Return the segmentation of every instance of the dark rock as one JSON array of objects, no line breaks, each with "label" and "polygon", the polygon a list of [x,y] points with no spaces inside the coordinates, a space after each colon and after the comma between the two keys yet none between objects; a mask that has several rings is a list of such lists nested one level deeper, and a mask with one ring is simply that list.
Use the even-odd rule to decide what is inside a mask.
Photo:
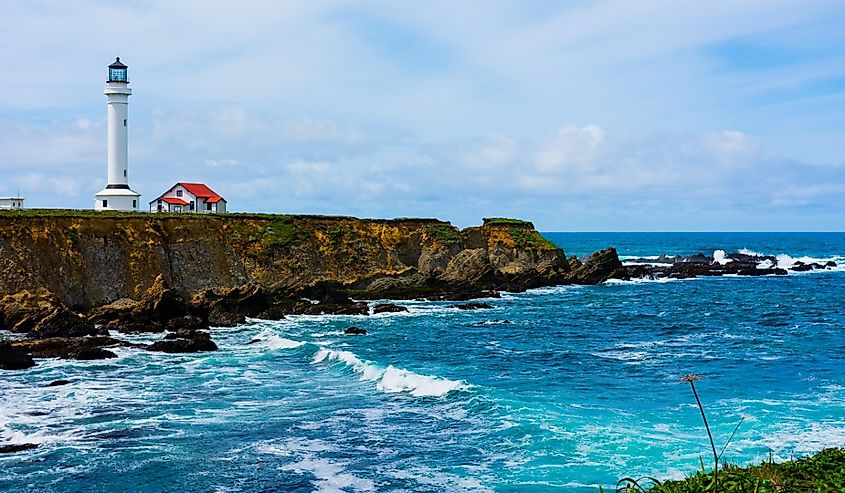
[{"label": "dark rock", "polygon": [[373,314],[386,313],[390,313],[407,312],[408,308],[403,306],[399,306],[394,304],[386,303],[388,304],[378,304],[373,307]]},{"label": "dark rock", "polygon": [[345,329],[344,333],[348,335],[365,335],[368,333],[367,330],[357,327],[353,326],[346,329]]},{"label": "dark rock", "polygon": [[116,358],[117,356],[114,352],[101,348],[83,348],[73,353],[71,357],[78,360],[96,360]]},{"label": "dark rock", "polygon": [[255,284],[246,284],[218,293],[211,290],[206,290],[195,295],[190,304],[194,312],[207,320],[208,325],[219,327],[230,327],[242,324],[246,321],[246,317],[254,317],[268,310],[271,305],[271,299],[267,292],[260,286]]},{"label": "dark rock", "polygon": [[27,351],[35,358],[67,358],[85,360],[112,358],[117,357],[113,352],[101,349],[105,347],[109,347],[121,345],[128,346],[133,346],[109,337],[95,336],[97,337],[77,337],[34,339],[28,339],[12,342],[12,346],[21,350]]},{"label": "dark rock", "polygon": [[180,319],[187,315],[187,305],[178,292],[170,288],[162,275],[158,275],[151,286],[147,290],[140,301],[124,298],[88,311],[88,321],[104,324],[102,329],[128,333],[155,333],[164,331],[166,322],[175,319]]},{"label": "dark rock", "polygon": [[33,367],[35,363],[32,357],[24,350],[14,347],[7,341],[0,341],[0,369],[5,370],[18,370]]},{"label": "dark rock", "polygon": [[313,303],[303,300],[292,306],[292,314],[325,315],[369,315],[369,307],[367,303],[363,302],[351,302],[339,304],[329,303]]},{"label": "dark rock", "polygon": [[160,322],[149,319],[145,321],[141,321],[137,319],[131,320],[116,319],[109,322],[101,328],[107,331],[115,331],[123,333],[159,333],[164,331],[164,326]]},{"label": "dark rock", "polygon": [[302,290],[299,294],[300,297],[316,301],[323,304],[330,305],[342,305],[352,303],[345,288],[341,283],[334,281],[319,281],[313,285]]},{"label": "dark rock", "polygon": [[141,311],[143,307],[143,303],[129,298],[122,298],[108,304],[93,308],[87,314],[89,320],[96,324],[107,324],[112,321],[121,320],[129,320],[133,312]]},{"label": "dark rock", "polygon": [[208,314],[208,323],[210,326],[221,327],[232,327],[246,323],[246,316],[240,312],[230,311],[219,305],[215,305],[210,308]]},{"label": "dark rock", "polygon": [[826,268],[835,268],[839,265],[836,262],[831,260],[831,261],[826,262],[825,267]]},{"label": "dark rock", "polygon": [[185,315],[186,313],[186,304],[176,290],[170,288],[162,275],[158,275],[153,284],[146,292],[137,314],[138,318],[148,318],[155,321],[162,322]]},{"label": "dark rock", "polygon": [[175,318],[167,321],[164,326],[164,329],[170,332],[194,331],[201,330],[208,330],[209,328],[208,324],[198,317],[191,315],[186,315],[184,316]]},{"label": "dark rock", "polygon": [[39,447],[39,444],[29,443],[23,444],[12,444],[0,446],[0,454],[10,453],[14,453],[27,450],[33,449]]},{"label": "dark rock", "polygon": [[487,303],[467,303],[463,304],[450,305],[450,308],[456,308],[462,310],[472,310],[487,309],[491,309],[494,307]]},{"label": "dark rock", "polygon": [[156,342],[146,348],[151,351],[170,353],[191,353],[213,351],[218,349],[217,345],[211,340],[210,336],[207,332],[197,331],[188,333],[184,333],[182,338],[177,334],[168,334],[165,340]]},{"label": "dark rock", "polygon": [[709,256],[705,256],[703,253],[697,253],[693,255],[685,258],[680,261],[691,263],[710,263],[713,261],[713,257]]},{"label": "dark rock", "polygon": [[0,301],[0,328],[4,328],[13,332],[26,333],[31,337],[41,338],[78,336],[95,334],[95,329],[93,324],[81,315],[71,310],[58,300],[56,296],[43,288],[33,292],[23,291],[13,295],[4,296]]},{"label": "dark rock", "polygon": [[50,382],[47,386],[47,387],[51,387],[62,386],[72,383],[68,380],[60,379],[61,380],[57,380]]},{"label": "dark rock", "polygon": [[609,279],[629,279],[628,272],[619,260],[617,252],[615,248],[610,248],[593,253],[585,259],[582,266],[575,269],[570,272],[567,279],[570,283],[577,284],[595,285],[603,282]]}]

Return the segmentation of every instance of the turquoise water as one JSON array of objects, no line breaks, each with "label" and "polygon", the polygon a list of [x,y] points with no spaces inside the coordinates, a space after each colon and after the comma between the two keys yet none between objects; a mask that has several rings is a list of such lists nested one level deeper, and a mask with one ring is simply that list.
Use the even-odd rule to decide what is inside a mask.
[{"label": "turquoise water", "polygon": [[[697,385],[719,444],[725,440],[740,419],[745,418],[724,458],[743,463],[772,455],[778,460],[845,443],[845,270],[765,278],[726,277],[664,282],[615,282],[599,286],[546,288],[489,300],[494,310],[464,311],[448,308],[448,303],[409,302],[410,313],[370,316],[299,316],[276,322],[253,320],[244,326],[212,332],[221,351],[202,355],[167,355],[121,348],[118,359],[92,362],[41,361],[35,369],[0,374],[0,442],[39,442],[39,449],[0,457],[0,491],[96,492],[445,491],[597,491],[597,485],[613,485],[621,475],[675,477],[695,470],[709,448],[689,387],[677,380],[690,371],[707,375]],[[708,233],[704,234],[548,233],[569,254],[583,255],[612,244],[626,257],[747,249],[766,254],[782,254],[781,263],[804,256],[845,261],[845,234]],[[369,330],[368,336],[344,336],[341,331],[352,324]],[[47,388],[43,385],[60,378],[72,380],[71,385]]]}]

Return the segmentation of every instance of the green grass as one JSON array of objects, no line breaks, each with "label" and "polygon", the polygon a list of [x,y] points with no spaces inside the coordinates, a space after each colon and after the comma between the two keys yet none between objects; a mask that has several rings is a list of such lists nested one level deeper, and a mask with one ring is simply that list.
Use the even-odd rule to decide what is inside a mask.
[{"label": "green grass", "polygon": [[[725,493],[755,492],[760,493],[825,492],[845,492],[845,449],[826,449],[814,455],[780,463],[766,461],[758,465],[742,466],[727,464],[719,469],[718,491]],[[698,472],[682,480],[661,482],[651,478],[632,479],[626,478],[620,481],[616,492],[633,493],[706,493],[714,491],[713,471],[705,471],[703,467]]]},{"label": "green grass", "polygon": [[460,232],[452,226],[447,224],[436,224],[428,227],[429,234],[444,246],[451,246],[460,245],[462,242],[462,238]]},{"label": "green grass", "polygon": [[485,224],[490,225],[512,225],[529,226],[533,224],[528,221],[513,218],[493,217],[491,218],[484,218],[483,220]]},{"label": "green grass", "polygon": [[509,231],[517,247],[523,249],[527,248],[544,250],[557,249],[558,247],[554,244],[540,235],[536,230],[530,229],[531,230],[512,227]]},{"label": "green grass", "polygon": [[260,233],[261,235],[260,242],[266,253],[276,247],[285,247],[296,242],[304,236],[304,230],[288,218],[284,218],[275,220],[270,224],[261,228]]}]

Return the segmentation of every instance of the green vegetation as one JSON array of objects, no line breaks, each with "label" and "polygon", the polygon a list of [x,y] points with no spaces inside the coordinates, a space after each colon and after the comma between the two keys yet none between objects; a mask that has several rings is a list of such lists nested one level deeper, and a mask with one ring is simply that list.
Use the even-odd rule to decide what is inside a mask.
[{"label": "green vegetation", "polygon": [[72,245],[75,247],[78,245],[80,238],[78,232],[75,228],[67,228],[66,230],[66,234]]},{"label": "green vegetation", "polygon": [[269,250],[275,247],[285,247],[295,242],[303,237],[305,232],[301,228],[288,218],[275,220],[270,224],[261,228],[260,233],[261,235],[260,242],[266,254]]},{"label": "green vegetation", "polygon": [[[718,475],[718,491],[725,493],[746,493],[839,492],[845,492],[845,449],[826,449],[814,455],[781,463],[775,463],[770,460],[757,465],[742,467],[735,465],[725,465]],[[661,482],[652,478],[642,478],[638,480],[627,478],[620,481],[616,491],[627,493],[708,493],[717,491],[714,471],[705,471],[702,464],[702,470],[684,480]]]},{"label": "green vegetation", "polygon": [[703,458],[700,459],[700,471],[680,481],[671,480],[663,482],[651,477],[638,478],[623,478],[617,484],[616,493],[780,493],[803,492],[845,492],[845,449],[826,449],[812,456],[775,464],[770,456],[769,461],[756,465],[742,467],[738,465],[725,464],[719,470],[719,462],[743,420],[739,422],[719,453],[717,451],[704,409],[694,383],[704,377],[697,374],[688,374],[679,379],[683,383],[689,383],[704,424],[713,455],[714,467],[711,471],[706,470]]},{"label": "green vegetation", "polygon": [[444,246],[451,246],[460,245],[462,242],[462,238],[460,232],[454,227],[448,224],[436,224],[428,227],[428,234]]},{"label": "green vegetation", "polygon": [[524,229],[512,227],[509,232],[518,248],[526,248],[546,250],[553,249],[559,248],[554,244],[540,235],[535,229]]},{"label": "green vegetation", "polygon": [[531,222],[518,219],[510,218],[494,217],[492,218],[484,218],[483,220],[485,224],[490,225],[513,225],[530,226],[533,224]]}]

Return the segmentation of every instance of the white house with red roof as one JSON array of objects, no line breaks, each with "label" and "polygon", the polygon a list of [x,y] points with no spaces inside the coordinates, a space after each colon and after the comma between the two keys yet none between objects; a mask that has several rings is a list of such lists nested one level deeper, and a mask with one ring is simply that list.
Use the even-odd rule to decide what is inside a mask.
[{"label": "white house with red roof", "polygon": [[208,212],[221,213],[226,212],[226,200],[203,183],[194,183],[178,182],[167,191],[157,198],[149,203],[150,212]]}]

